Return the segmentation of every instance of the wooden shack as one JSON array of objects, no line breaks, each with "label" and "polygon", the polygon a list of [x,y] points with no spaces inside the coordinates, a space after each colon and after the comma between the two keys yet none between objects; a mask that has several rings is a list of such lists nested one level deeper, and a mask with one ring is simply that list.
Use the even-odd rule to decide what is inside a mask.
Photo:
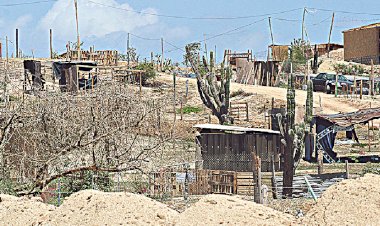
[{"label": "wooden shack", "polygon": [[273,155],[275,170],[278,171],[282,169],[281,156],[284,150],[280,140],[280,132],[266,129],[248,128],[233,126],[229,126],[213,124],[202,124],[193,126],[198,130],[199,134],[196,139],[197,143],[200,148],[200,152],[203,163],[203,169],[232,171],[243,172],[252,172],[252,153],[254,153],[261,158],[262,170],[264,172],[268,172],[272,170],[272,157]]},{"label": "wooden shack", "polygon": [[374,64],[380,64],[380,22],[372,24],[344,31],[343,30],[344,38],[344,61],[351,61],[364,64],[371,64],[371,60],[373,60]]}]

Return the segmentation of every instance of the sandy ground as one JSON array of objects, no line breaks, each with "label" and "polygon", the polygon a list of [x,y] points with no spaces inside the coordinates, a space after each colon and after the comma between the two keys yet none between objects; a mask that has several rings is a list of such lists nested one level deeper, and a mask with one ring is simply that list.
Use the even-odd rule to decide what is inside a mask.
[{"label": "sandy ground", "polygon": [[220,195],[208,195],[200,200],[193,206],[181,213],[176,222],[177,225],[251,225],[289,225],[294,224],[294,218],[290,215],[283,213],[262,205],[257,204],[251,201],[245,201],[232,196]]},{"label": "sandy ground", "polygon": [[380,175],[367,174],[363,177],[357,179],[345,180],[329,188],[322,196],[314,207],[309,211],[304,219],[302,219],[302,223],[308,225],[363,225],[374,226],[380,224]]},{"label": "sandy ground", "polygon": [[59,208],[43,203],[37,199],[18,198],[6,195],[0,195],[0,219],[1,225],[379,225],[380,219],[380,175],[367,174],[363,177],[356,179],[350,179],[331,186],[303,217],[297,219],[291,215],[277,211],[269,207],[244,200],[237,196],[219,195],[207,195],[181,213],[175,211],[164,204],[141,195],[128,193],[108,193],[91,190],[84,190],[69,196]]}]

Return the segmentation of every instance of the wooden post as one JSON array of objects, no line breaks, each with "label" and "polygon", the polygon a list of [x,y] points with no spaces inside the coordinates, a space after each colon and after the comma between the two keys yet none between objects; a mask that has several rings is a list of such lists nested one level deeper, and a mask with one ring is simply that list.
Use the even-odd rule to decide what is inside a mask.
[{"label": "wooden post", "polygon": [[362,99],[363,95],[363,91],[362,93],[363,89],[363,80],[361,80],[360,83],[360,99]]},{"label": "wooden post", "polygon": [[2,43],[0,39],[0,59],[2,59]]},{"label": "wooden post", "polygon": [[370,95],[373,97],[375,93],[374,90],[374,66],[373,59],[371,59],[371,67],[370,82]]},{"label": "wooden post", "polygon": [[15,48],[16,52],[15,54],[16,58],[19,58],[19,33],[17,27],[16,30],[16,41],[15,39],[16,43],[16,50]]},{"label": "wooden post", "polygon": [[139,74],[139,92],[141,98],[142,92],[142,76],[140,71]]},{"label": "wooden post", "polygon": [[129,49],[130,39],[130,33],[128,33],[127,42],[127,64],[129,70],[130,68],[130,53]]},{"label": "wooden post", "polygon": [[180,119],[183,120],[183,100],[181,96],[180,103]]},{"label": "wooden post", "polygon": [[53,59],[53,53],[52,38],[52,29],[50,29],[50,59]]},{"label": "wooden post", "polygon": [[173,102],[174,118],[174,123],[176,120],[176,73],[174,73],[173,76]]},{"label": "wooden post", "polygon": [[75,11],[76,19],[76,23],[77,39],[77,47],[78,55],[77,57],[80,62],[81,59],[81,49],[80,44],[81,46],[79,31],[78,13],[78,11],[77,0],[74,0]]},{"label": "wooden post", "polygon": [[162,37],[161,40],[161,63],[160,61],[161,72],[163,70],[163,66],[164,56],[164,43],[163,45],[164,42]]},{"label": "wooden post", "polygon": [[246,104],[246,121],[249,122],[249,109],[248,102],[244,103]]},{"label": "wooden post", "polygon": [[318,173],[319,175],[323,174],[323,154],[321,150],[318,150]]},{"label": "wooden post", "polygon": [[329,59],[330,47],[330,43],[332,31],[334,22],[334,17],[335,13],[333,12],[331,24],[330,29],[328,41],[328,57]]},{"label": "wooden post", "polygon": [[9,52],[8,45],[9,47],[8,40],[8,36],[6,36],[6,62],[8,66],[9,58]]},{"label": "wooden post", "polygon": [[271,180],[272,188],[272,194],[274,199],[277,199],[277,186],[276,182],[275,169],[274,157],[272,154],[271,158],[272,170],[272,176]]},{"label": "wooden post", "polygon": [[348,179],[349,179],[349,169],[348,160],[345,160],[345,178]]},{"label": "wooden post", "polygon": [[253,151],[252,154],[252,163],[253,169],[254,187],[254,202],[261,204],[263,203],[261,188],[261,161],[260,157],[256,156],[256,155]]},{"label": "wooden post", "polygon": [[371,150],[371,146],[370,131],[370,124],[368,121],[368,129],[367,133],[368,135],[368,152],[372,151]]}]

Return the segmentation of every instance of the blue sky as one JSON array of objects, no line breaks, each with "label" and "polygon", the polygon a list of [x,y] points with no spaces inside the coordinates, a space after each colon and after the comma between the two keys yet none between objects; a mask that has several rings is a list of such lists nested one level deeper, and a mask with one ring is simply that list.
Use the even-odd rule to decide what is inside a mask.
[{"label": "blue sky", "polygon": [[[296,1],[274,1],[232,0],[228,1],[214,0],[120,0],[79,0],[79,26],[81,39],[84,43],[84,48],[94,45],[96,49],[116,49],[122,52],[126,50],[127,32],[154,40],[145,40],[131,35],[131,46],[135,47],[141,58],[150,57],[150,51],[159,54],[161,50],[159,38],[163,37],[165,41],[165,56],[181,62],[183,52],[170,45],[181,47],[190,42],[203,40],[205,34],[207,39],[218,34],[224,34],[206,41],[209,50],[217,47],[217,55],[219,60],[226,48],[236,51],[244,51],[251,49],[258,58],[265,58],[267,45],[271,43],[267,16],[271,16],[275,44],[288,44],[295,38],[301,38],[301,24],[303,7],[309,8],[305,20],[307,34],[311,43],[318,43],[327,42],[332,12],[320,9],[335,10],[335,24],[332,35],[332,42],[343,43],[343,36],[341,31],[354,27],[380,21],[380,1],[334,0]],[[4,5],[17,3],[34,2],[39,0],[0,0],[0,36],[4,46],[6,34],[12,42],[15,37],[15,28],[19,28],[20,38],[20,48],[29,56],[33,49],[35,56],[46,58],[49,54],[49,28],[53,28],[54,50],[60,53],[64,51],[67,41],[76,41],[74,9],[73,0],[59,0],[27,5],[9,6]],[[212,20],[187,19],[197,17],[238,17],[247,15],[247,18],[236,19]],[[157,14],[184,17],[188,18],[178,18],[157,16]],[[252,25],[227,33],[234,29],[248,24]],[[10,53],[14,52],[14,42],[10,44]],[[131,11],[142,11],[148,14],[139,14]],[[363,12],[363,14],[355,14],[351,12]],[[3,57],[6,51],[3,47]],[[291,12],[278,13],[291,10]]]}]

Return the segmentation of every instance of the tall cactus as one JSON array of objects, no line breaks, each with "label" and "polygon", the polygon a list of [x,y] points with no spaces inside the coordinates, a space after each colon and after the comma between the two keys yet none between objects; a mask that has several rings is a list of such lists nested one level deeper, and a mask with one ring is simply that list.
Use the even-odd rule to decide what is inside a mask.
[{"label": "tall cactus", "polygon": [[283,195],[288,197],[292,197],[292,189],[294,173],[294,145],[295,123],[295,96],[294,79],[294,75],[290,74],[288,78],[287,101],[287,106],[286,121],[284,134],[285,142],[284,164],[283,183],[284,187],[283,191]]},{"label": "tall cactus", "polygon": [[310,124],[312,120],[313,114],[313,82],[309,79],[307,83],[307,91],[306,108],[304,121],[306,125]]},{"label": "tall cactus", "polygon": [[228,67],[224,68],[224,61],[222,64],[220,71],[221,76],[220,83],[217,81],[214,56],[213,52],[210,52],[210,62],[209,65],[205,57],[202,58],[203,62],[202,66],[197,59],[199,56],[199,49],[195,42],[186,46],[186,52],[185,59],[191,66],[193,70],[196,75],[197,81],[198,91],[202,101],[212,112],[218,119],[220,124],[229,124],[234,123],[232,119],[229,115],[230,85],[232,70]]}]

